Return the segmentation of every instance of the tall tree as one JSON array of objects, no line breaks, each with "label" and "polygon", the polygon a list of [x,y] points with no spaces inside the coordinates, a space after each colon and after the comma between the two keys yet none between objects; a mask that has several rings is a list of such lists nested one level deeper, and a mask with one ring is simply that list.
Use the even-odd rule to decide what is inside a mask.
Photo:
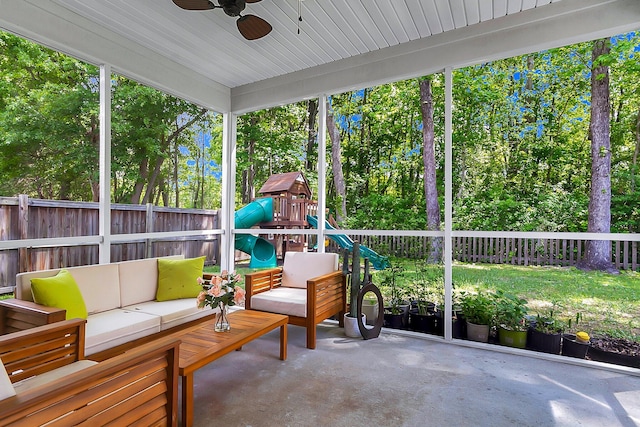
[{"label": "tall tree", "polygon": [[334,113],[328,100],[327,102],[326,124],[331,143],[332,163],[333,181],[335,186],[337,202],[336,204],[339,208],[336,214],[336,220],[340,223],[346,218],[346,188],[344,176],[342,169],[342,163],[340,143],[341,143],[340,133],[335,123]]},{"label": "tall tree", "polygon": [[[588,218],[588,232],[597,233],[609,233],[611,224],[611,151],[610,130],[609,67],[607,63],[607,57],[610,52],[610,39],[599,39],[594,42],[592,53],[591,88],[591,112],[589,133],[591,141],[591,183]],[[612,251],[611,242],[606,240],[591,240],[586,243],[585,256],[579,266],[581,268],[614,272],[615,269],[611,261]]]},{"label": "tall tree", "polygon": [[318,112],[318,99],[312,99],[308,101],[307,137],[305,163],[305,170],[310,171],[315,170],[317,156],[316,152],[317,142],[317,134],[316,123]]},{"label": "tall tree", "polygon": [[[431,78],[428,77],[420,81],[420,98],[423,128],[423,142],[424,188],[426,205],[427,227],[428,230],[440,230],[440,207],[438,201],[438,197],[436,177],[435,137],[433,100],[431,86]],[[430,239],[431,243],[431,249],[427,261],[430,263],[437,263],[442,261],[442,238],[436,237]]]}]

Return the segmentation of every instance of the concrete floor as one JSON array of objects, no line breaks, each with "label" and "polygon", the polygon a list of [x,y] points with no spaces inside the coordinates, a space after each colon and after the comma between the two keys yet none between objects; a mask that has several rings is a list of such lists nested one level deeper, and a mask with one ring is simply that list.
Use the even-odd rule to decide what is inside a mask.
[{"label": "concrete floor", "polygon": [[318,327],[317,349],[309,350],[304,347],[305,337],[303,328],[288,325],[288,360],[279,361],[278,332],[273,332],[245,346],[242,351],[230,354],[195,373],[195,426],[253,426],[323,426],[493,426],[595,426],[599,427],[640,426],[640,371],[628,368],[609,370],[597,369],[598,362],[580,362],[583,366],[457,345],[416,337],[414,333],[397,334],[384,330],[379,338],[366,341],[345,337],[342,329],[331,324]]}]

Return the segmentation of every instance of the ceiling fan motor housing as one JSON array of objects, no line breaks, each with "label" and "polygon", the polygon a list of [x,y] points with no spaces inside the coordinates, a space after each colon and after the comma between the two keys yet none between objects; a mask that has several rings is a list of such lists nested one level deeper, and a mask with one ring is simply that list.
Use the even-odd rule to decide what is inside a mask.
[{"label": "ceiling fan motor housing", "polygon": [[246,5],[246,0],[219,0],[219,5],[227,15],[233,17],[240,16],[241,12],[245,9]]}]

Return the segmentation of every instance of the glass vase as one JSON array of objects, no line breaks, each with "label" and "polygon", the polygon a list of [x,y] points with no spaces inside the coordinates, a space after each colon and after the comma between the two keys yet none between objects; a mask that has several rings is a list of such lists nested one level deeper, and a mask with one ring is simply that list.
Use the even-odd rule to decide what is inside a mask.
[{"label": "glass vase", "polygon": [[231,330],[230,324],[228,318],[228,305],[220,303],[219,306],[220,312],[216,314],[214,329],[217,332],[227,332]]}]

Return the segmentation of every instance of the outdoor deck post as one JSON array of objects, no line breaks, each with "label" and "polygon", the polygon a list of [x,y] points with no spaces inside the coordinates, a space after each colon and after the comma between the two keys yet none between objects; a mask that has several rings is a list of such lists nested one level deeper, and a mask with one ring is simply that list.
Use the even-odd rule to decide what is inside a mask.
[{"label": "outdoor deck post", "polygon": [[111,167],[111,66],[103,63],[100,67],[100,74],[99,137],[100,144],[99,163],[99,179],[100,183],[99,196],[99,235],[101,238],[99,245],[99,264],[110,264],[111,228],[111,189],[110,185]]},{"label": "outdoor deck post", "polygon": [[325,252],[324,240],[325,238],[325,221],[326,199],[326,145],[327,127],[326,123],[327,101],[327,95],[324,94],[319,97],[318,104],[318,114],[319,118],[318,123],[318,184],[317,233],[317,250],[320,254]]},{"label": "outdoor deck post", "polygon": [[222,270],[234,271],[234,248],[233,221],[235,209],[235,178],[236,168],[235,164],[236,154],[236,145],[237,115],[229,112],[223,114],[222,187],[221,229],[223,233],[221,237],[221,254],[220,265]]}]

